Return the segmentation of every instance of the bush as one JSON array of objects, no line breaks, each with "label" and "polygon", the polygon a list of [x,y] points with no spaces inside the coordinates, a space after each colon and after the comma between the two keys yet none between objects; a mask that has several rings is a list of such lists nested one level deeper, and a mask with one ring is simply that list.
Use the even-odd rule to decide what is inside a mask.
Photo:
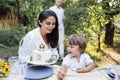
[{"label": "bush", "polygon": [[15,46],[19,45],[19,42],[22,37],[25,33],[22,28],[17,27],[11,30],[0,30],[0,44],[3,44],[7,46]]},{"label": "bush", "polygon": [[6,44],[7,40],[12,34],[13,33],[9,30],[0,30],[0,43],[2,44]]}]

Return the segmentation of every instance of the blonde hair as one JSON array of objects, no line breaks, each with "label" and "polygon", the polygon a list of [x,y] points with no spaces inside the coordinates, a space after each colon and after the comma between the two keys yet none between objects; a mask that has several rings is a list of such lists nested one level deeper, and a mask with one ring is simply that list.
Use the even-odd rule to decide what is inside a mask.
[{"label": "blonde hair", "polygon": [[68,43],[71,45],[78,45],[79,47],[82,51],[82,54],[84,52],[87,46],[86,44],[86,40],[82,35],[76,34],[71,35],[68,39]]}]

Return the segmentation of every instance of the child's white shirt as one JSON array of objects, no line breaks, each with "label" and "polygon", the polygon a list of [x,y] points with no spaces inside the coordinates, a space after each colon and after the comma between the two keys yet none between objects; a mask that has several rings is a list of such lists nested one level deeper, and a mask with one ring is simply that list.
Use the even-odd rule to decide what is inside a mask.
[{"label": "child's white shirt", "polygon": [[76,58],[73,58],[73,57],[69,55],[65,56],[65,58],[63,59],[62,66],[64,64],[68,66],[69,68],[73,69],[82,68],[86,68],[88,64],[92,63],[93,61],[88,54],[84,53],[82,53],[80,57],[79,62],[78,62]]}]

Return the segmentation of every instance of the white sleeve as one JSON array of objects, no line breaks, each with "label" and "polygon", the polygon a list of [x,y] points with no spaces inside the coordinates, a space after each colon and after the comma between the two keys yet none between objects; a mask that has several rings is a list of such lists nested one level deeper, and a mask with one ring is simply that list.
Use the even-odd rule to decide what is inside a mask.
[{"label": "white sleeve", "polygon": [[85,59],[85,64],[87,65],[93,62],[93,61],[87,53]]},{"label": "white sleeve", "polygon": [[22,44],[19,48],[18,53],[19,58],[25,59],[26,57],[31,55],[32,49],[32,45],[33,45],[31,37],[28,35],[26,35],[23,39],[23,43]]}]

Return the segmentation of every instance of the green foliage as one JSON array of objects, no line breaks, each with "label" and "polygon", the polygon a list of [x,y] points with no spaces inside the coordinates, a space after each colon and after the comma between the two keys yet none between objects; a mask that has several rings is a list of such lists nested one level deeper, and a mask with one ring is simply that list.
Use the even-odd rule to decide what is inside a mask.
[{"label": "green foliage", "polygon": [[102,0],[100,4],[102,6],[104,14],[106,15],[106,19],[111,20],[113,20],[113,16],[114,16],[120,13],[120,1],[118,0],[109,0],[105,1],[107,0]]},{"label": "green foliage", "polygon": [[96,61],[96,60],[100,60],[102,57],[102,56],[101,52],[97,52],[97,46],[92,46],[92,45],[88,43],[86,50],[86,51],[91,57],[93,59]]},{"label": "green foliage", "polygon": [[[69,3],[69,4],[65,6],[64,4],[64,6],[66,18],[65,25],[65,34],[68,35],[75,33],[85,35],[86,38],[92,42],[92,39],[90,38],[94,37],[96,38],[96,42],[101,43],[100,38],[102,34],[102,33],[100,32],[105,31],[105,27],[104,27],[106,23],[110,20],[113,20],[113,16],[116,14],[120,13],[120,8],[119,8],[120,6],[118,5],[120,2],[117,3],[116,2],[116,0],[111,3],[116,3],[117,4],[112,5],[112,7],[108,4],[112,1],[110,0],[102,0],[102,2],[98,3],[98,0],[78,0],[77,2],[73,2],[73,0],[65,0],[67,1],[63,4]],[[99,49],[101,44],[97,44]],[[94,45],[94,42],[93,43]]]},{"label": "green foliage", "polygon": [[[98,25],[100,25],[100,18],[98,17],[102,17],[100,13],[101,9],[100,11],[99,8],[98,7],[100,6],[95,6],[95,3],[97,3],[93,0],[91,3],[91,0],[90,1],[88,0],[83,0],[85,1],[78,0],[78,2],[67,1],[67,3],[71,2],[68,6],[67,4],[67,8],[65,8],[65,12],[66,18],[65,25],[66,35],[72,34],[74,33],[78,33],[86,35],[87,35],[91,34],[85,31],[87,29],[91,29],[90,25],[91,26],[95,25],[99,27]],[[94,29],[98,29],[100,28],[96,28]],[[98,33],[98,30],[97,31]]]},{"label": "green foliage", "polygon": [[2,7],[7,6],[7,7],[10,6],[16,7],[16,1],[14,0],[0,0],[0,6],[4,6]]},{"label": "green foliage", "polygon": [[8,48],[8,47],[2,44],[0,44],[0,48]]},{"label": "green foliage", "polygon": [[12,32],[9,30],[0,30],[0,43],[3,44],[8,44],[6,43],[8,38],[12,35]]},{"label": "green foliage", "polygon": [[17,55],[18,51],[18,46],[14,46],[16,47],[3,48],[0,48],[0,57],[4,58],[4,59],[8,60],[9,57],[13,56],[17,56],[18,54]]},{"label": "green foliage", "polygon": [[95,64],[96,68],[97,67],[99,66],[99,62],[102,58],[102,52],[97,52],[97,46],[93,46],[90,44],[88,44],[86,49],[86,53],[88,53],[93,60]]},{"label": "green foliage", "polygon": [[100,66],[100,64],[98,62],[94,62],[96,68]]},{"label": "green foliage", "polygon": [[[46,0],[42,0],[41,2],[41,6],[44,10],[48,9],[52,6],[55,5],[55,0],[48,0],[50,1]],[[46,4],[47,4],[47,5],[46,6]]]},{"label": "green foliage", "polygon": [[11,30],[0,30],[0,35],[1,39],[0,37],[0,43],[5,45],[8,46],[14,46],[18,45],[20,40],[25,33],[22,28],[23,27],[17,27]]},{"label": "green foliage", "polygon": [[12,34],[7,40],[7,44],[5,45],[11,46],[15,46],[19,45],[19,42],[25,33],[22,28],[18,27],[15,28],[11,30]]},{"label": "green foliage", "polygon": [[48,7],[55,5],[52,3],[56,2],[53,0],[49,0],[51,1],[45,0],[23,0],[19,1],[20,3],[20,14],[22,15],[26,15],[28,17],[29,23],[29,27],[34,28],[37,26],[38,21],[38,17],[41,11],[48,9],[50,8]]},{"label": "green foliage", "polygon": [[115,35],[114,41],[118,43],[120,42],[120,33],[115,33],[114,37]]}]

